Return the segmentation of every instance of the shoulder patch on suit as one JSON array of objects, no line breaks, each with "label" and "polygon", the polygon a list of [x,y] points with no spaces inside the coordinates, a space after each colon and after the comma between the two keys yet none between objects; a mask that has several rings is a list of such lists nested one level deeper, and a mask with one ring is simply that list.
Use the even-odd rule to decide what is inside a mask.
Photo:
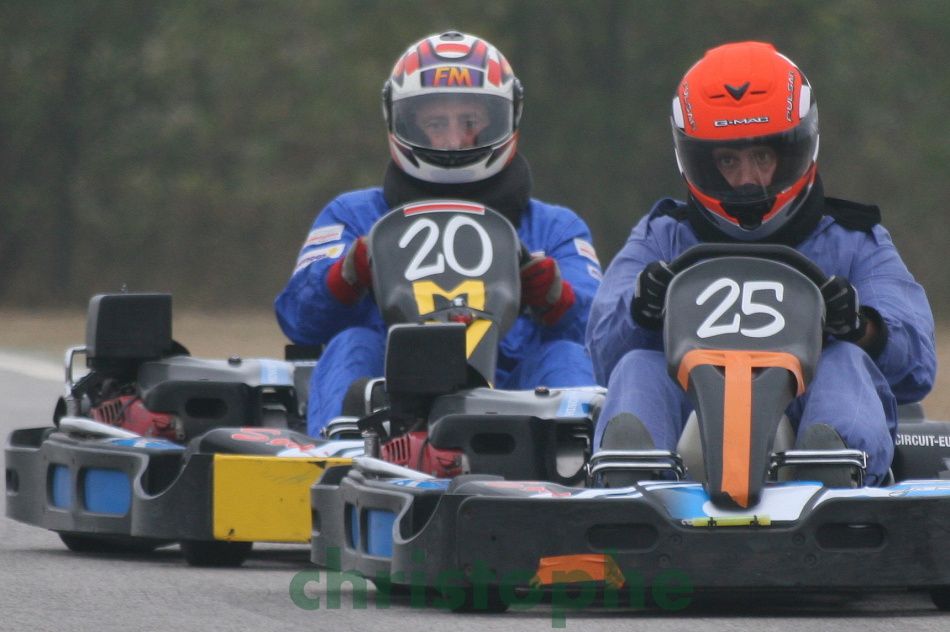
[{"label": "shoulder patch on suit", "polygon": [[343,253],[344,247],[342,243],[303,252],[299,257],[292,275],[294,275],[314,262],[325,259],[334,259],[339,257]]},{"label": "shoulder patch on suit", "polygon": [[304,243],[303,248],[307,248],[318,245],[334,241],[341,240],[344,229],[344,224],[330,224],[332,225],[321,226],[313,228],[308,235]]},{"label": "shoulder patch on suit", "polygon": [[579,254],[599,265],[600,263],[593,245],[589,242],[580,238],[574,238],[574,244],[576,249]]}]

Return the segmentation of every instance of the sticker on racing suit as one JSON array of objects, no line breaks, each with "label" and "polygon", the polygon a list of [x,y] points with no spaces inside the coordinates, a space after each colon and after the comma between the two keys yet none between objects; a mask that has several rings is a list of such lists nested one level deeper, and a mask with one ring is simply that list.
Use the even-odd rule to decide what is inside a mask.
[{"label": "sticker on racing suit", "polygon": [[314,262],[325,259],[337,259],[343,252],[344,248],[344,244],[334,244],[334,245],[303,252],[298,259],[293,273],[294,275]]},{"label": "sticker on racing suit", "polygon": [[305,249],[322,244],[340,240],[343,234],[344,228],[344,224],[334,224],[324,226],[316,227],[309,233],[302,248]]},{"label": "sticker on racing suit", "polygon": [[596,266],[588,264],[587,267],[588,274],[593,278],[599,281],[602,281],[603,275],[602,271]]},{"label": "sticker on racing suit", "polygon": [[589,242],[580,238],[575,238],[574,241],[575,248],[580,255],[590,260],[599,266],[600,263],[593,245]]}]

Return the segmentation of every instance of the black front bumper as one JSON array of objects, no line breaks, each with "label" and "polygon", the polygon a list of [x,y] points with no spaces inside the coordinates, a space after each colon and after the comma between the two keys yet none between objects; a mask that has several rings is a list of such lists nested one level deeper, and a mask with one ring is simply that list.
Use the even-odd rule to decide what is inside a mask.
[{"label": "black front bumper", "polygon": [[[807,509],[798,521],[765,525],[689,527],[672,520],[665,508],[647,495],[636,498],[515,497],[446,492],[442,490],[405,488],[365,478],[354,470],[337,484],[316,484],[311,493],[315,528],[312,539],[312,560],[317,564],[404,584],[423,584],[437,588],[447,585],[502,584],[526,585],[544,560],[563,556],[600,555],[610,559],[628,580],[650,584],[675,574],[696,589],[810,589],[925,588],[950,586],[950,497],[833,498]],[[393,515],[390,544],[373,542],[385,520],[374,529],[372,515]]]}]

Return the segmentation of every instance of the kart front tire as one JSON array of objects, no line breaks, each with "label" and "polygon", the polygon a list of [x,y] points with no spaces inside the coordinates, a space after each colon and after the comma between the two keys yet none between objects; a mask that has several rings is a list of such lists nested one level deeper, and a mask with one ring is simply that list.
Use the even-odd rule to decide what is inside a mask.
[{"label": "kart front tire", "polygon": [[194,540],[185,540],[180,542],[180,548],[188,565],[198,567],[237,567],[242,565],[250,554],[253,544],[252,542],[234,542],[214,540],[210,541]]},{"label": "kart front tire", "polygon": [[163,543],[148,539],[95,536],[72,533],[59,532],[58,534],[61,540],[69,550],[79,553],[149,553]]},{"label": "kart front tire", "polygon": [[465,589],[465,595],[464,602],[456,607],[452,608],[452,612],[463,613],[505,613],[509,608],[509,604],[501,597],[501,593],[498,586],[487,586],[486,599],[476,601],[476,591],[473,587]]}]

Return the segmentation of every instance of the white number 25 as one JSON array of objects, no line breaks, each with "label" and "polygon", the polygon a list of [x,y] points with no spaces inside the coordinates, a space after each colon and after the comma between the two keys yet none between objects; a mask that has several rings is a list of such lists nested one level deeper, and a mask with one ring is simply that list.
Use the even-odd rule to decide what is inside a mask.
[{"label": "white number 25", "polygon": [[[784,288],[782,284],[774,281],[748,281],[743,283],[741,288],[735,280],[728,278],[720,278],[708,286],[696,299],[696,305],[703,305],[714,295],[723,290],[727,290],[725,297],[702,323],[696,333],[699,338],[707,338],[719,335],[739,333],[744,336],[754,338],[762,338],[774,335],[784,328],[785,320],[782,314],[770,306],[754,302],[754,294],[759,291],[772,291],[779,303],[783,301]],[[772,321],[764,325],[754,328],[740,327],[740,313],[734,313],[730,322],[719,322],[733,307],[741,295],[741,312],[745,315],[766,314],[772,317]]]}]

